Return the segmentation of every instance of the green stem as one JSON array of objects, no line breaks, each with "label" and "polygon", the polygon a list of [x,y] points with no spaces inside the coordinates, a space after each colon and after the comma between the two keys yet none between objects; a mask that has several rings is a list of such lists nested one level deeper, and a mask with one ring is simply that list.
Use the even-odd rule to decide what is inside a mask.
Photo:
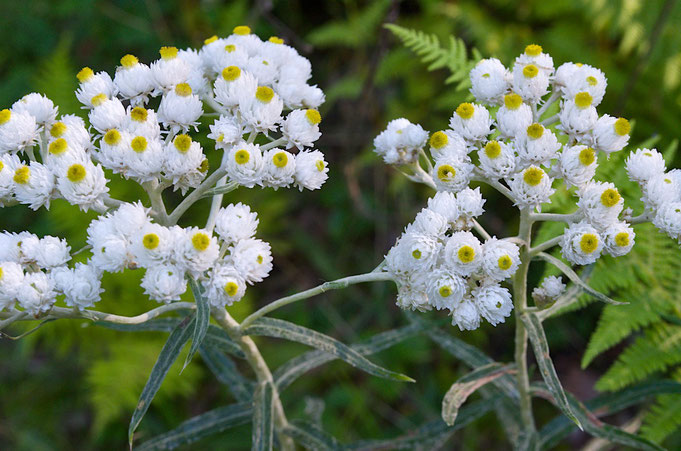
[{"label": "green stem", "polygon": [[226,172],[222,166],[214,172],[203,181],[200,186],[190,193],[173,211],[169,216],[168,221],[168,225],[174,225],[189,208],[197,201],[198,201],[207,190],[214,187],[217,182],[224,176],[226,175]]},{"label": "green stem", "polygon": [[528,334],[520,317],[527,307],[527,278],[531,256],[529,252],[531,237],[532,222],[529,209],[522,209],[521,211],[518,237],[527,244],[520,247],[520,264],[513,279],[513,292],[516,322],[515,349],[515,359],[517,367],[517,380],[520,403],[521,417],[526,433],[534,433],[535,427],[532,410],[532,403],[529,384],[529,379],[527,363],[527,350]]}]

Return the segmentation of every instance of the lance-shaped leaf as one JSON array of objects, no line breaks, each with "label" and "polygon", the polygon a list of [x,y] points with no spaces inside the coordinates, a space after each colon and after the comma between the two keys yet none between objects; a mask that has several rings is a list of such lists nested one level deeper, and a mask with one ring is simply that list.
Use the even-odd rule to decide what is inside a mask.
[{"label": "lance-shaped leaf", "polygon": [[272,450],[273,444],[273,434],[274,430],[273,423],[273,409],[274,391],[272,382],[268,381],[263,381],[256,388],[253,402],[252,437],[252,450],[259,451]]},{"label": "lance-shaped leaf", "polygon": [[234,190],[239,187],[239,184],[235,182],[229,182],[224,185],[206,190],[201,197],[202,198],[210,197],[224,194],[228,193]]},{"label": "lance-shaped leaf", "polygon": [[280,338],[302,343],[333,355],[355,367],[375,376],[393,380],[415,382],[411,378],[405,375],[388,370],[377,365],[368,360],[359,353],[346,345],[326,335],[320,333],[286,321],[270,318],[260,318],[243,332],[246,335],[256,335]]},{"label": "lance-shaped leaf", "polygon": [[252,412],[251,402],[247,403],[240,403],[218,408],[196,416],[182,423],[176,428],[148,440],[135,449],[138,451],[144,451],[167,450],[174,449],[180,446],[192,443],[202,438],[219,433],[230,428],[247,423],[251,420]]},{"label": "lance-shaped leaf", "polygon": [[210,320],[210,307],[208,299],[201,293],[201,289],[197,282],[193,278],[189,278],[189,284],[197,305],[196,316],[194,323],[194,330],[192,338],[192,342],[189,353],[188,353],[183,366],[183,370],[191,361],[194,355],[198,350],[206,335]]},{"label": "lance-shaped leaf", "polygon": [[[303,374],[316,368],[330,361],[337,359],[337,355],[315,350],[307,352],[295,358],[280,366],[274,373],[275,384],[280,393],[281,392]],[[353,350],[364,356],[370,355],[381,351],[401,342],[406,339],[419,333],[426,328],[426,324],[414,324],[377,334],[369,339],[360,343],[350,346]]]},{"label": "lance-shaped leaf", "polygon": [[541,323],[535,314],[531,313],[525,313],[520,317],[527,330],[541,374],[548,387],[556,401],[556,405],[562,410],[564,414],[582,429],[582,425],[571,409],[562,386],[559,380],[552,361],[550,357],[548,343]]},{"label": "lance-shaped leaf", "polygon": [[193,330],[194,317],[187,317],[172,331],[167,341],[164,345],[154,366],[143,390],[131,419],[128,432],[129,443],[132,445],[133,435],[157,392],[170,368],[177,358],[185,344],[188,340]]},{"label": "lance-shaped leaf", "polygon": [[227,386],[238,402],[245,402],[251,399],[255,384],[241,375],[236,366],[232,361],[220,351],[211,347],[207,347],[204,343],[199,349],[202,358],[207,367],[211,370],[218,380],[218,381]]},{"label": "lance-shaped leaf", "polygon": [[336,450],[340,449],[340,444],[334,437],[326,432],[317,425],[313,423],[300,420],[293,420],[283,429],[283,433],[289,436],[306,449],[311,450]]},{"label": "lance-shaped leaf", "polygon": [[495,362],[476,369],[460,379],[450,387],[443,400],[442,407],[442,419],[450,426],[454,424],[461,406],[471,394],[484,385],[512,371],[513,365],[505,365]]},{"label": "lance-shaped leaf", "polygon": [[590,286],[585,282],[567,265],[557,258],[543,252],[539,252],[536,256],[542,259],[553,265],[560,270],[574,283],[583,289],[587,293],[599,300],[606,303],[618,305],[627,304],[626,302],[615,301],[604,294],[597,291]]}]

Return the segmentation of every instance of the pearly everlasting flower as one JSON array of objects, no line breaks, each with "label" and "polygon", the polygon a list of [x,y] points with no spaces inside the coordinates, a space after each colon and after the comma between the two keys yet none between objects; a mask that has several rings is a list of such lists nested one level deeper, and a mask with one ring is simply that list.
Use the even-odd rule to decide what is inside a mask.
[{"label": "pearly everlasting flower", "polygon": [[137,106],[133,107],[128,107],[127,115],[125,123],[123,127],[127,132],[134,136],[143,136],[148,139],[160,139],[161,135],[161,130],[156,113],[153,109],[147,109],[142,106]]},{"label": "pearly everlasting flower", "polygon": [[246,125],[245,130],[252,131],[266,133],[277,129],[277,124],[281,119],[281,114],[283,110],[283,102],[273,89],[267,86],[259,86],[253,94],[249,93],[239,94],[239,108],[243,119]]},{"label": "pearly everlasting flower", "polygon": [[453,224],[459,219],[459,210],[457,202],[457,196],[453,193],[444,191],[440,191],[427,201],[427,208],[445,218],[449,224]]},{"label": "pearly everlasting flower", "polygon": [[167,92],[163,95],[158,111],[158,118],[160,122],[173,131],[186,130],[190,127],[198,125],[198,120],[203,113],[203,108],[202,103],[199,97],[193,93],[191,86],[187,83],[181,83],[176,85],[174,89]]},{"label": "pearly everlasting flower", "polygon": [[146,272],[141,282],[141,286],[146,294],[153,300],[159,302],[168,303],[179,300],[182,294],[187,291],[187,281],[184,271],[176,265],[166,264],[161,264],[150,267]]},{"label": "pearly everlasting flower", "polygon": [[599,228],[605,228],[616,221],[623,209],[623,200],[614,184],[606,182],[594,182],[592,181],[579,190],[579,199],[577,204],[583,212],[590,223]]},{"label": "pearly everlasting flower", "polygon": [[422,283],[418,283],[416,284],[411,284],[401,285],[398,289],[397,301],[396,304],[403,309],[408,309],[416,311],[427,311],[432,309],[432,307],[429,303],[429,300]]},{"label": "pearly everlasting flower", "polygon": [[495,281],[502,281],[512,276],[520,263],[519,251],[518,246],[511,242],[492,238],[484,243],[482,249],[482,269],[486,276]]},{"label": "pearly everlasting flower", "polygon": [[511,144],[500,141],[493,140],[486,143],[485,146],[478,150],[479,166],[484,174],[492,179],[498,179],[508,177],[514,170],[516,165],[514,148]]},{"label": "pearly everlasting flower", "polygon": [[566,62],[561,65],[556,69],[554,77],[554,83],[561,93],[566,94],[567,85],[574,82],[577,78],[574,76],[579,73],[581,65],[571,62]]},{"label": "pearly everlasting flower", "polygon": [[170,262],[174,247],[180,244],[173,242],[173,237],[169,229],[160,225],[148,222],[141,230],[132,237],[130,251],[137,265],[141,267],[148,268],[161,264],[165,264]]},{"label": "pearly everlasting flower", "polygon": [[541,307],[551,304],[560,296],[565,292],[566,285],[562,282],[562,278],[554,276],[546,276],[543,280],[540,286],[535,288],[532,293],[532,297],[537,305]]},{"label": "pearly everlasting flower", "polygon": [[514,138],[520,133],[526,130],[533,122],[533,114],[530,105],[523,103],[522,97],[514,93],[504,96],[504,104],[497,110],[496,118],[497,128],[503,138]]},{"label": "pearly everlasting flower", "polygon": [[[607,80],[603,72],[598,69],[588,65],[581,65],[573,69],[570,75],[561,80],[564,86],[563,91],[566,97],[572,97],[580,92],[588,92],[591,96],[593,100],[593,106],[599,105],[603,99],[607,85]],[[556,77],[558,80],[558,73]]]},{"label": "pearly everlasting flower", "polygon": [[78,205],[82,210],[86,211],[91,208],[96,209],[100,209],[104,208],[103,198],[108,192],[108,188],[106,185],[106,179],[102,167],[94,164],[89,161],[83,164],[79,163],[74,163],[60,173],[57,178],[57,187],[60,193],[65,200],[74,205]]},{"label": "pearly everlasting flower", "polygon": [[50,310],[56,300],[57,293],[54,290],[54,283],[48,275],[42,272],[34,272],[30,273],[26,273],[19,288],[16,293],[16,297],[19,304],[26,312],[34,316],[37,316]]},{"label": "pearly everlasting flower", "polygon": [[62,267],[52,272],[52,278],[55,282],[56,287],[65,294],[65,301],[68,306],[75,307],[80,310],[90,307],[100,300],[102,291],[100,275],[98,270],[94,266],[78,263],[74,269],[69,269]]},{"label": "pearly everlasting flower", "polygon": [[191,227],[185,230],[180,242],[173,243],[175,253],[177,254],[177,260],[181,262],[191,273],[201,273],[211,268],[218,258],[220,249],[216,238],[212,234],[205,230],[194,227]]},{"label": "pearly everlasting flower", "polygon": [[494,58],[480,60],[470,73],[470,79],[472,86],[470,90],[477,100],[480,102],[491,104],[498,104],[503,101],[503,97],[509,87],[511,76],[509,72],[499,60]]},{"label": "pearly everlasting flower", "polygon": [[485,201],[478,186],[476,189],[466,188],[457,193],[456,198],[459,214],[460,215],[457,221],[456,228],[468,228],[472,227],[471,220],[476,217],[481,216],[485,209],[483,208]]},{"label": "pearly everlasting flower", "polygon": [[631,226],[625,222],[617,222],[609,225],[603,232],[604,246],[604,251],[614,257],[619,257],[628,254],[634,245],[635,233]]},{"label": "pearly everlasting flower", "polygon": [[216,216],[215,230],[223,241],[229,244],[232,244],[242,240],[251,238],[255,235],[259,221],[255,212],[252,212],[249,206],[241,203],[231,204],[226,207],[219,210]]},{"label": "pearly everlasting flower", "polygon": [[141,182],[149,182],[160,177],[160,175],[164,167],[164,157],[163,145],[159,139],[148,139],[144,136],[140,135],[131,138],[129,145],[126,149],[126,153],[128,168],[126,176],[135,178]]},{"label": "pearly everlasting flower", "polygon": [[185,83],[189,77],[191,70],[190,65],[181,58],[178,57],[178,51],[177,47],[167,46],[159,49],[160,59],[151,64],[150,69],[155,86],[156,91],[161,92],[166,92],[171,90],[177,85],[181,83]]},{"label": "pearly everlasting flower", "polygon": [[524,101],[531,103],[537,103],[548,91],[550,81],[548,72],[532,62],[526,63],[516,60],[512,73],[513,80],[512,85],[512,91],[521,96]]},{"label": "pearly everlasting flower", "polygon": [[491,325],[495,326],[500,323],[504,322],[506,317],[510,316],[513,306],[511,295],[508,289],[502,287],[496,284],[485,284],[471,291],[471,295],[475,304],[482,317],[484,317]]},{"label": "pearly everlasting flower", "polygon": [[552,184],[553,180],[538,166],[532,165],[523,171],[515,175],[509,184],[512,192],[515,198],[515,204],[522,208],[535,208],[549,201],[550,196],[556,191],[552,189]]},{"label": "pearly everlasting flower", "polygon": [[100,95],[109,98],[116,94],[116,88],[109,74],[105,72],[99,72],[95,74],[93,70],[88,67],[84,67],[77,75],[79,86],[75,93],[77,98],[85,107],[89,108],[93,107],[93,99]]},{"label": "pearly everlasting flower", "polygon": [[24,273],[22,267],[18,263],[10,261],[0,262],[0,311],[11,308],[15,303],[18,292],[21,288],[24,277]]},{"label": "pearly everlasting flower", "polygon": [[0,206],[2,206],[4,202],[9,202],[12,198],[14,194],[14,177],[16,169],[22,166],[22,161],[15,155],[5,154],[0,156]]},{"label": "pearly everlasting flower", "polygon": [[215,101],[226,109],[236,108],[239,104],[240,96],[254,96],[258,87],[257,80],[249,73],[243,70],[238,65],[229,65],[221,69],[220,75],[215,82],[214,91]]},{"label": "pearly everlasting flower", "polygon": [[206,294],[212,305],[222,308],[229,306],[243,298],[246,290],[246,283],[237,270],[231,265],[225,265],[219,264],[210,271],[207,282],[203,283],[206,289]]},{"label": "pearly everlasting flower", "polygon": [[648,207],[654,208],[658,208],[666,203],[681,201],[681,182],[678,178],[673,176],[671,172],[654,176],[642,186],[644,204]]},{"label": "pearly everlasting flower", "polygon": [[226,170],[228,175],[231,180],[241,185],[251,188],[257,184],[261,186],[264,175],[264,163],[262,154],[260,148],[257,144],[249,144],[242,141],[231,148],[226,157]]},{"label": "pearly everlasting flower", "polygon": [[572,264],[585,265],[593,263],[599,258],[604,245],[602,238],[598,231],[591,225],[585,221],[571,224],[565,229],[561,244],[562,256]]},{"label": "pearly everlasting flower", "polygon": [[465,280],[461,277],[443,269],[438,269],[428,276],[427,290],[429,302],[432,306],[438,310],[447,309],[451,311],[455,310],[456,306],[462,301],[467,289]]},{"label": "pearly everlasting flower", "polygon": [[20,243],[20,259],[23,264],[36,264],[39,268],[48,269],[64,265],[71,259],[70,252],[70,248],[65,240],[50,236],[46,236],[39,239],[36,235],[32,235],[23,238]]},{"label": "pearly everlasting flower", "polygon": [[0,110],[0,154],[8,152],[16,153],[34,145],[38,138],[39,131],[36,119],[28,113],[19,111],[13,111],[8,109]]},{"label": "pearly everlasting flower", "polygon": [[78,144],[69,143],[66,139],[62,138],[51,140],[47,147],[46,157],[44,162],[52,171],[58,175],[66,171],[71,164],[89,162],[90,158],[85,149]]},{"label": "pearly everlasting flower", "polygon": [[304,189],[315,190],[320,188],[328,178],[328,165],[324,159],[324,155],[317,149],[312,151],[303,151],[298,153],[295,158],[296,162],[295,165],[296,169],[294,177],[295,184],[301,192]]},{"label": "pearly everlasting flower", "polygon": [[314,109],[309,109],[305,110],[293,110],[288,114],[282,124],[281,130],[283,136],[288,142],[286,148],[296,147],[300,149],[307,147],[311,147],[314,143],[321,135],[319,128],[319,124],[321,121],[321,117],[318,111]]},{"label": "pearly everlasting flower", "polygon": [[553,132],[538,123],[533,123],[516,136],[514,148],[518,155],[520,164],[524,167],[531,165],[546,165],[551,159],[555,157],[561,145]]},{"label": "pearly everlasting flower", "polygon": [[628,144],[629,139],[630,125],[629,121],[623,118],[615,118],[606,114],[600,117],[596,122],[593,129],[593,141],[594,147],[607,153],[610,153],[621,150]]},{"label": "pearly everlasting flower", "polygon": [[268,275],[272,268],[272,256],[269,244],[261,240],[251,238],[240,240],[231,250],[230,259],[234,267],[245,280],[249,284],[262,281]]},{"label": "pearly everlasting flower", "polygon": [[469,151],[465,141],[459,134],[450,130],[434,132],[429,139],[430,151],[431,156],[435,159],[445,156],[452,156],[464,159],[468,154]]},{"label": "pearly everlasting flower", "polygon": [[131,54],[127,54],[120,59],[121,65],[116,70],[113,82],[116,87],[117,92],[125,99],[130,99],[132,106],[143,104],[148,101],[148,97],[152,92],[154,88],[154,80],[150,68],[145,64],[139,62],[138,58]]},{"label": "pearly everlasting flower", "polygon": [[428,134],[419,124],[413,124],[406,119],[400,118],[391,121],[385,130],[374,139],[374,152],[383,158],[387,164],[404,165],[415,163],[418,159],[419,152],[425,145],[428,138]]},{"label": "pearly everlasting flower", "polygon": [[20,255],[21,257],[21,247],[22,241],[28,237],[33,237],[34,235],[28,232],[22,232],[18,234],[6,232],[0,232],[0,262],[5,261],[9,261],[19,263],[21,262]]},{"label": "pearly everlasting flower", "polygon": [[420,234],[440,239],[444,239],[446,233],[450,227],[450,225],[446,217],[428,208],[423,208],[416,216],[413,222],[406,228],[405,233],[409,234],[410,233]]},{"label": "pearly everlasting flower", "polygon": [[127,170],[128,162],[125,156],[127,153],[127,147],[133,137],[128,132],[115,129],[109,129],[104,135],[100,141],[97,151],[95,153],[96,158],[103,166],[116,172],[121,173]]},{"label": "pearly everlasting flower", "polygon": [[468,157],[462,158],[455,156],[442,156],[436,160],[433,169],[433,179],[438,189],[446,191],[457,192],[468,186],[474,166],[470,162]]},{"label": "pearly everlasting flower", "polygon": [[234,116],[228,115],[230,116],[221,115],[210,127],[211,132],[206,136],[215,141],[215,147],[223,150],[231,148],[235,144],[240,141],[244,133],[242,123]]},{"label": "pearly everlasting flower", "polygon": [[275,188],[286,187],[290,185],[294,182],[295,168],[295,156],[289,152],[276,148],[267,150],[263,156],[264,166],[262,185]]},{"label": "pearly everlasting flower", "polygon": [[38,93],[30,93],[20,99],[13,104],[11,110],[16,113],[23,113],[32,116],[39,125],[46,125],[54,122],[58,113],[58,109],[50,99],[43,95]]},{"label": "pearly everlasting flower", "polygon": [[516,65],[520,64],[521,65],[533,64],[547,77],[552,77],[554,73],[554,65],[552,57],[548,53],[543,52],[543,48],[539,45],[531,44],[527,46],[522,54],[516,58],[515,63]]},{"label": "pearly everlasting flower", "polygon": [[480,312],[474,301],[469,297],[467,296],[457,305],[455,310],[452,313],[452,324],[458,326],[460,330],[476,330],[480,325]]},{"label": "pearly everlasting flower", "polygon": [[482,247],[479,241],[471,232],[465,231],[454,232],[448,240],[444,248],[443,257],[446,268],[450,270],[454,273],[463,276],[468,276],[477,271],[482,262]]},{"label": "pearly everlasting flower", "polygon": [[578,93],[573,97],[563,101],[559,115],[562,130],[571,135],[581,135],[591,130],[598,119],[598,115],[594,105],[593,98],[589,92],[584,91]]},{"label": "pearly everlasting flower", "polygon": [[565,147],[562,152],[558,155],[558,162],[554,169],[558,175],[562,177],[568,186],[572,185],[580,188],[592,180],[595,174],[598,165],[595,149],[582,145],[576,145],[569,147]]},{"label": "pearly everlasting flower", "polygon": [[15,171],[13,179],[15,183],[14,188],[14,193],[15,197],[20,203],[29,205],[31,209],[36,210],[42,206],[49,208],[50,202],[55,186],[54,174],[45,166],[37,162],[31,162],[30,165],[21,165]]},{"label": "pearly everlasting flower", "polygon": [[475,142],[481,140],[491,133],[492,120],[487,109],[483,106],[478,104],[463,103],[458,106],[449,122],[449,126],[457,133],[467,140]]},{"label": "pearly everlasting flower", "polygon": [[48,130],[48,138],[50,141],[62,138],[70,144],[70,145],[79,147],[89,151],[92,146],[91,137],[82,118],[74,115],[64,115],[59,118],[59,121],[52,123]]},{"label": "pearly everlasting flower", "polygon": [[663,156],[655,149],[648,149],[642,148],[630,153],[625,162],[627,172],[630,179],[641,184],[644,184],[653,178],[661,176],[666,172],[666,166]]},{"label": "pearly everlasting flower", "polygon": [[108,130],[121,128],[126,123],[126,112],[125,108],[119,99],[115,97],[111,98],[102,93],[94,96],[91,100],[92,109],[88,115],[89,121],[93,128],[103,134]]},{"label": "pearly everlasting flower", "polygon": [[181,134],[176,136],[173,141],[165,146],[164,151],[163,171],[168,178],[172,179],[175,184],[181,187],[185,186],[181,182],[186,179],[187,175],[199,170],[205,158],[199,143],[191,139],[191,137],[185,134]]},{"label": "pearly everlasting flower", "polygon": [[190,48],[181,50],[178,53],[178,58],[184,61],[190,66],[190,71],[187,77],[186,82],[191,88],[193,92],[198,95],[203,95],[210,91],[210,85],[205,75],[205,72],[202,66],[201,58],[196,50]]},{"label": "pearly everlasting flower", "polygon": [[665,233],[673,239],[681,239],[681,202],[676,201],[674,202],[668,202],[661,205],[656,211],[652,221],[653,225]]}]

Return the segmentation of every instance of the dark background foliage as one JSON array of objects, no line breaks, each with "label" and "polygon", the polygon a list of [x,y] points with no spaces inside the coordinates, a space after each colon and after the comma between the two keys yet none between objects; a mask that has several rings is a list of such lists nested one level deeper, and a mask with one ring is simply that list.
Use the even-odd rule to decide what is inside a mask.
[{"label": "dark background foliage", "polygon": [[[445,40],[451,33],[486,56],[496,56],[509,66],[528,43],[540,43],[558,65],[567,60],[599,66],[608,76],[608,93],[598,110],[635,119],[632,144],[659,134],[658,146],[665,149],[676,136],[681,115],[681,6],[670,0],[588,0],[336,1],[123,0],[112,2],[85,0],[1,1],[0,104],[4,109],[30,90],[45,92],[65,112],[78,112],[75,74],[83,65],[112,73],[121,56],[131,52],[147,63],[155,59],[160,45],[199,47],[206,36],[229,34],[235,25],[248,24],[263,38],[277,34],[313,61],[313,79],[328,95],[321,111],[323,137],[317,142],[331,163],[330,179],[320,192],[301,192],[239,189],[228,196],[229,201],[248,202],[261,216],[259,236],[273,244],[275,269],[267,281],[249,290],[247,298],[231,309],[238,319],[271,300],[342,276],[372,270],[430,194],[426,187],[414,186],[371,153],[373,138],[390,119],[403,116],[433,132],[445,127],[454,108],[469,94],[444,84],[446,70],[431,72],[381,24],[392,22],[433,33]],[[61,449],[123,449],[130,414],[165,338],[162,333],[142,332],[133,334],[95,328],[82,321],[54,321],[21,341],[0,340],[0,448],[24,450]],[[466,369],[427,339],[418,336],[376,356],[376,362],[416,378],[412,386],[370,377],[336,361],[300,379],[282,395],[291,417],[321,415],[323,426],[342,441],[394,436],[438,415],[444,392]],[[408,322],[394,304],[395,288],[378,284],[329,293],[282,310],[275,315],[323,332],[348,343]],[[139,429],[140,439],[160,433],[199,413],[233,401],[198,358],[182,375],[173,368]],[[594,383],[614,361],[623,345],[600,356],[584,371],[579,364],[602,307],[595,305],[552,321],[546,333],[564,386],[584,401],[595,395]],[[88,216],[58,200],[48,213],[19,206],[0,210],[0,228],[12,231],[24,230],[67,237],[74,250],[83,246]],[[106,275],[106,294],[97,309],[124,314],[137,314],[154,307],[138,286],[140,274]],[[486,324],[474,332],[448,331],[481,348],[498,361],[512,361],[513,319],[494,328]],[[500,449],[508,446],[491,414],[456,434],[455,449]],[[499,196],[485,190],[487,202],[483,224],[498,237],[516,233],[512,208]],[[248,449],[250,442],[249,425],[197,443],[196,448]],[[269,339],[258,339],[273,369],[304,350],[303,346]],[[115,195],[132,201],[142,193],[130,183],[115,181],[110,185]],[[548,404],[537,400],[536,416],[541,426],[557,414]],[[635,408],[609,420],[619,425],[637,417]],[[583,445],[589,438],[574,433],[565,447]],[[208,213],[206,200],[192,210],[200,221]],[[678,432],[664,442],[668,447],[681,446]],[[532,284],[540,278],[541,265],[531,273]]]}]

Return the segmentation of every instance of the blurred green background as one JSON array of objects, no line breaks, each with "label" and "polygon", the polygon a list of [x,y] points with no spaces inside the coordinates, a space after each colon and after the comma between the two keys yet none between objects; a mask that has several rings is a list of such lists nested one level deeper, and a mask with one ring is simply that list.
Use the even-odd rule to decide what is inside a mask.
[{"label": "blurred green background", "polygon": [[[431,72],[381,24],[389,22],[434,33],[444,40],[452,33],[486,56],[496,56],[509,66],[528,43],[540,43],[557,64],[570,60],[600,67],[608,78],[608,92],[598,111],[635,119],[632,144],[659,135],[658,147],[666,148],[678,134],[681,111],[681,5],[668,0],[387,1],[303,1],[133,0],[110,2],[82,0],[43,0],[19,2],[4,0],[0,22],[4,43],[0,48],[0,106],[7,107],[29,91],[45,92],[66,113],[78,112],[75,74],[83,65],[112,73],[121,56],[131,52],[147,63],[155,59],[160,45],[199,47],[207,36],[229,34],[235,25],[248,24],[263,38],[278,34],[312,61],[313,79],[326,93],[319,146],[331,164],[330,179],[320,192],[304,192],[238,189],[227,200],[247,202],[260,214],[259,237],[272,243],[276,266],[268,280],[250,289],[246,299],[231,309],[237,318],[274,299],[342,276],[372,270],[431,193],[427,188],[411,184],[372,154],[372,140],[390,119],[403,116],[433,132],[445,127],[454,108],[469,95],[445,85],[446,70]],[[123,333],[91,327],[84,322],[60,320],[19,341],[0,340],[0,449],[124,449],[129,417],[166,336],[158,332]],[[417,384],[409,385],[373,378],[336,361],[301,378],[282,394],[290,418],[320,413],[324,427],[345,443],[362,438],[389,438],[438,416],[443,394],[466,368],[424,337],[416,337],[374,357],[377,362],[416,378]],[[320,331],[348,343],[408,323],[394,303],[395,288],[386,284],[356,287],[326,294],[277,312],[277,316]],[[141,424],[138,442],[176,426],[184,419],[234,401],[198,358],[181,376],[173,369]],[[596,305],[551,322],[547,332],[556,367],[566,388],[583,400],[595,395],[594,384],[623,348],[607,351],[583,371],[579,363],[603,307]],[[0,229],[66,236],[74,250],[84,245],[86,224],[92,218],[57,200],[49,213],[18,206],[0,211]],[[137,285],[142,274],[131,272],[105,277],[107,292],[97,309],[124,314],[137,314],[154,307]],[[452,326],[446,330],[501,361],[512,361],[513,319],[495,328],[486,324],[474,332],[461,333]],[[447,449],[509,448],[492,413],[458,433]],[[498,237],[516,233],[511,207],[494,193],[485,190],[487,212],[481,222]],[[249,425],[197,443],[192,449],[249,449]],[[272,369],[306,349],[300,345],[266,339],[258,340]],[[116,195],[131,200],[141,195],[131,182],[114,181],[111,186]],[[536,417],[541,426],[557,413],[544,401],[536,401]],[[584,444],[589,438],[575,432],[563,446],[567,449]],[[622,425],[637,414],[636,408],[609,420]],[[208,201],[194,208],[198,220],[205,220]],[[681,445],[678,432],[664,443],[671,448]],[[539,280],[541,266],[530,277]],[[23,326],[14,326],[10,331],[19,334]]]}]

